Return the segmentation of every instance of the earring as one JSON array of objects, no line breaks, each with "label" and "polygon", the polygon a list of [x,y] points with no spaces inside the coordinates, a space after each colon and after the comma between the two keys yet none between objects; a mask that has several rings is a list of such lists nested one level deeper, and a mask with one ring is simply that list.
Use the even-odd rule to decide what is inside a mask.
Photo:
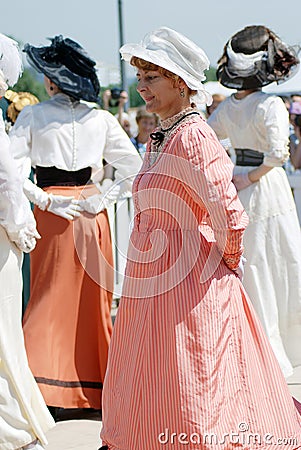
[{"label": "earring", "polygon": [[49,88],[52,92],[54,90],[53,86],[50,86]]},{"label": "earring", "polygon": [[183,87],[180,91],[180,95],[183,99],[185,96],[185,92]]}]

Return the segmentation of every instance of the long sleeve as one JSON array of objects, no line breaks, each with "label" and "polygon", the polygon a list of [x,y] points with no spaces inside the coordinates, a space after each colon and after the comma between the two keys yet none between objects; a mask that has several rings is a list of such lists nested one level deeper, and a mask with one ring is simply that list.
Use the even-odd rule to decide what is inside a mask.
[{"label": "long sleeve", "polygon": [[103,155],[105,160],[116,169],[115,174],[116,182],[121,185],[121,195],[131,191],[133,181],[140,169],[142,162],[140,157],[132,143],[127,135],[120,125],[116,118],[109,113],[107,113],[107,127],[106,142]]},{"label": "long sleeve", "polygon": [[9,146],[9,139],[5,131],[3,121],[1,117],[0,122],[0,223],[7,231],[13,233],[27,226],[35,225],[35,221],[31,210],[30,205],[23,192],[23,183],[18,171],[16,164],[10,153]]},{"label": "long sleeve", "polygon": [[248,223],[248,218],[239,199],[232,181],[233,164],[209,127],[205,123],[202,131],[196,123],[188,128],[181,135],[181,157],[177,164],[176,173],[181,177],[185,188],[193,199],[202,208],[207,210],[207,224],[200,224],[200,231],[206,235],[209,229],[213,230],[215,240],[220,254],[229,268],[233,269],[237,268],[243,249],[242,240],[244,231]]},{"label": "long sleeve", "polygon": [[10,142],[10,151],[12,154],[18,168],[20,175],[24,180],[29,177],[31,169],[31,158],[30,154],[31,150],[31,132],[32,114],[32,110],[31,106],[27,106],[21,111],[15,124],[11,129],[9,134]]},{"label": "long sleeve", "polygon": [[266,131],[268,146],[268,150],[264,156],[264,165],[271,167],[281,167],[288,158],[289,156],[289,118],[288,113],[283,101],[278,97],[270,96],[262,106],[259,106],[259,116],[258,123],[264,128],[262,132]]}]

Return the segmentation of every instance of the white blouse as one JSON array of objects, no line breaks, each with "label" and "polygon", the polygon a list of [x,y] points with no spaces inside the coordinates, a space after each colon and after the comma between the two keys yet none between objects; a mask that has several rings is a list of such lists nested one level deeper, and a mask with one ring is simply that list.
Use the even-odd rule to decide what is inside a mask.
[{"label": "white blouse", "polygon": [[242,99],[236,99],[233,94],[222,102],[219,106],[208,119],[208,123],[213,129],[219,139],[230,138],[233,148],[242,149],[251,149],[264,153],[264,164],[269,167],[282,166],[284,162],[288,159],[289,153],[288,147],[289,139],[289,121],[288,112],[281,98],[258,91],[248,95]]},{"label": "white blouse", "polygon": [[133,178],[139,170],[141,165],[141,160],[129,138],[116,119],[110,112],[92,108],[85,104],[78,101],[72,101],[66,94],[58,93],[48,100],[32,106],[28,106],[23,109],[10,133],[12,153],[22,171],[23,178],[28,177],[31,167],[39,166],[46,167],[54,166],[59,169],[70,171],[75,171],[87,167],[92,167],[92,179],[97,182],[101,177],[104,159],[116,169],[115,175],[116,181],[125,180],[122,191],[131,189]]},{"label": "white blouse", "polygon": [[29,202],[23,193],[23,183],[18,173],[16,163],[13,159],[9,149],[9,139],[6,132],[2,114],[0,114],[0,224],[9,232],[16,232],[26,226],[35,224],[35,220],[31,211]]}]

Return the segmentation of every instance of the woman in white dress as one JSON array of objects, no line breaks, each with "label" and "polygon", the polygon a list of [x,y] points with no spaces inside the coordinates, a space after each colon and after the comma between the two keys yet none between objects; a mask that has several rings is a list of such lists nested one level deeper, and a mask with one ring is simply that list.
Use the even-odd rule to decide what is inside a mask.
[{"label": "woman in white dress", "polygon": [[[40,449],[47,443],[45,432],[55,425],[48,411],[41,394],[29,368],[25,350],[21,321],[22,297],[22,280],[21,269],[23,252],[29,252],[34,249],[38,235],[34,218],[28,201],[23,193],[22,184],[19,178],[17,168],[9,150],[9,139],[6,133],[3,118],[0,114],[0,273],[0,446],[1,450]],[[3,96],[9,85],[15,84],[21,72],[21,60],[16,42],[0,34],[0,96]]]},{"label": "woman in white dress", "polygon": [[289,155],[288,149],[289,135],[289,119],[285,105],[279,97],[262,93],[261,87],[275,81],[284,80],[290,76],[292,71],[298,64],[298,60],[290,49],[270,30],[263,26],[250,26],[238,32],[227,42],[217,70],[218,79],[224,86],[237,89],[237,93],[233,94],[222,103],[208,120],[209,125],[214,129],[219,139],[230,138],[232,145],[236,152],[236,163],[233,180],[250,221],[244,236],[244,240],[246,263],[243,283],[261,320],[285,376],[291,375],[295,366],[301,365],[301,352],[299,343],[301,336],[301,235],[294,201],[286,174],[282,167]]}]

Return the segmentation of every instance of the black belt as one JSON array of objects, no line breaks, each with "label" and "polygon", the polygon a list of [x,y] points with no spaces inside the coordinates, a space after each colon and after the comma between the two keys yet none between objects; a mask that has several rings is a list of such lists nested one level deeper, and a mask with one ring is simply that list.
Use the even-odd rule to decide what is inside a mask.
[{"label": "black belt", "polygon": [[258,166],[262,164],[264,159],[264,154],[260,152],[254,150],[248,149],[235,149],[236,157],[236,165],[239,166]]},{"label": "black belt", "polygon": [[76,171],[68,171],[56,168],[55,166],[50,167],[46,167],[36,166],[36,170],[37,184],[40,188],[51,186],[79,186],[84,185],[88,183],[91,177],[91,167],[87,167]]}]

